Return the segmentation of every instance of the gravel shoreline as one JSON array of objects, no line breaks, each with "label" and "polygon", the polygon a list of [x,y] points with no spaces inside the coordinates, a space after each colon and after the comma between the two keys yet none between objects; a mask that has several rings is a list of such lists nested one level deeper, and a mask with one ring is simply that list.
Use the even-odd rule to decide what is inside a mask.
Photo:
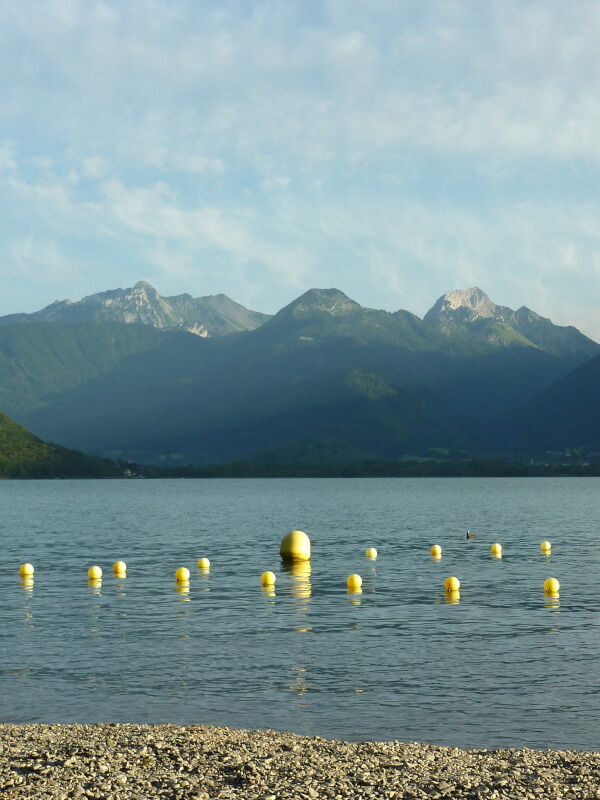
[{"label": "gravel shoreline", "polygon": [[335,741],[272,731],[242,731],[210,726],[144,725],[99,724],[89,725],[0,724],[0,799],[19,798],[101,798],[105,800],[189,799],[238,798],[245,800],[314,800],[318,798],[379,798],[392,800],[396,798],[483,798],[493,800],[498,798],[587,800],[600,798],[600,753],[521,749],[467,750],[416,743]]}]

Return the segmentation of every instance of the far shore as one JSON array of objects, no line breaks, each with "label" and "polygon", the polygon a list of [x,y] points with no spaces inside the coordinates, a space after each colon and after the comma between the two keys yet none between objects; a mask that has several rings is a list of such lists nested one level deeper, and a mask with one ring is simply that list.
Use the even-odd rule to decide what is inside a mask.
[{"label": "far shore", "polygon": [[162,798],[270,800],[366,798],[390,800],[409,798],[484,798],[491,800],[508,798],[586,800],[600,797],[600,752],[517,749],[469,750],[410,742],[346,742],[273,731],[243,731],[211,726],[145,725],[99,723],[94,725],[24,724],[0,724],[0,797],[4,800],[15,798],[102,798],[108,800]]}]

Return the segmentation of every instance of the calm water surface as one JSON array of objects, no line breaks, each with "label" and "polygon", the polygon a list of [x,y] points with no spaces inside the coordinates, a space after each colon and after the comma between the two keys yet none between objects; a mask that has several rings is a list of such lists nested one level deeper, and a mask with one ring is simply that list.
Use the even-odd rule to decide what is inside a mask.
[{"label": "calm water surface", "polygon": [[[0,482],[0,721],[107,721],[206,723],[245,728],[272,728],[337,738],[415,740],[471,747],[519,746],[599,749],[600,737],[600,481],[596,479],[285,479],[277,480]],[[285,569],[278,556],[281,536],[295,527],[308,532],[314,546],[309,568]],[[460,577],[460,602],[448,602],[442,584],[448,575]],[[189,592],[177,591],[173,572],[181,565],[191,569]],[[345,578],[353,571],[363,575],[363,594],[348,595]],[[269,568],[278,576],[274,596],[260,588],[260,574]],[[553,575],[561,581],[560,598],[544,597],[543,581]],[[101,586],[88,585],[87,568],[96,563],[105,570]],[[19,565],[27,560],[36,566],[33,584],[19,579]],[[111,564],[120,558],[128,563],[127,579],[114,578]],[[195,565],[201,555],[211,559],[210,574],[203,574]],[[432,560],[428,550],[436,542],[444,548],[441,561]],[[491,558],[490,545],[498,540],[503,546],[503,558]],[[554,544],[550,557],[540,553],[543,538]],[[380,551],[375,563],[364,556],[368,545]],[[466,528],[478,534],[476,541],[466,541]]]}]

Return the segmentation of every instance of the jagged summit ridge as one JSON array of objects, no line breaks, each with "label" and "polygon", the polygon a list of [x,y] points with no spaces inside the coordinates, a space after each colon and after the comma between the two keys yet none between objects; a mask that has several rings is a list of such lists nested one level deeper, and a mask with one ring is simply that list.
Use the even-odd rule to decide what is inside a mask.
[{"label": "jagged summit ridge", "polygon": [[445,316],[450,312],[463,308],[473,311],[477,316],[485,318],[493,318],[499,316],[502,307],[496,305],[478,286],[466,289],[450,291],[441,296],[430,310],[425,314],[425,319],[441,318]]},{"label": "jagged summit ridge", "polygon": [[33,314],[10,315],[0,319],[0,325],[16,322],[113,322],[129,324],[138,323],[161,329],[181,329],[204,337],[225,335],[230,333],[254,329],[269,319],[269,315],[248,310],[222,294],[196,298],[186,294],[163,298],[149,282],[141,280],[127,290],[121,288],[88,295],[77,301],[65,300],[56,302]]}]

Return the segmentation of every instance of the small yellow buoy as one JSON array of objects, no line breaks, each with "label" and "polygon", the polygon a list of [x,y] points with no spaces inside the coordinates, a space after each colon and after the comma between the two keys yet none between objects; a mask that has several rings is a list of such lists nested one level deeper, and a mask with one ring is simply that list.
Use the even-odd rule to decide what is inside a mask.
[{"label": "small yellow buoy", "polygon": [[502,552],[502,547],[499,543],[495,543],[491,545],[491,551],[492,555],[499,556],[501,556]]},{"label": "small yellow buoy", "polygon": [[21,577],[26,577],[34,575],[34,566],[29,563],[23,563],[20,568],[20,573]]},{"label": "small yellow buoy", "polygon": [[276,578],[275,574],[271,571],[265,571],[261,576],[261,582],[263,586],[274,586],[275,582],[276,582]]},{"label": "small yellow buoy", "polygon": [[201,557],[197,562],[197,566],[202,569],[209,569],[210,567],[210,561],[209,559],[205,557]]},{"label": "small yellow buoy", "polygon": [[189,570],[185,567],[179,567],[175,573],[176,581],[184,583],[189,581],[190,575]]},{"label": "small yellow buoy", "polygon": [[88,570],[88,578],[91,580],[100,580],[102,577],[102,569],[98,566],[91,566]]},{"label": "small yellow buoy", "polygon": [[552,577],[545,580],[544,585],[544,592],[551,594],[558,593],[560,588],[560,582],[555,578]]},{"label": "small yellow buoy", "polygon": [[310,559],[311,549],[311,545],[310,540],[306,533],[298,530],[293,530],[286,535],[281,542],[280,551],[280,555],[284,560],[301,561],[306,561]]},{"label": "small yellow buoy", "polygon": [[366,551],[366,557],[370,559],[374,560],[376,559],[378,554],[376,548],[372,547],[369,547]]},{"label": "small yellow buoy", "polygon": [[457,592],[460,588],[460,582],[458,578],[453,576],[451,576],[445,579],[444,585],[446,592]]},{"label": "small yellow buoy", "polygon": [[546,553],[550,553],[551,551],[551,544],[549,541],[545,540],[543,542],[542,540],[540,547],[542,552]]},{"label": "small yellow buoy", "polygon": [[126,563],[123,561],[116,561],[113,565],[113,570],[114,574],[124,575],[126,572],[127,566],[126,568]]},{"label": "small yellow buoy", "polygon": [[362,579],[360,575],[356,574],[351,574],[347,579],[347,585],[348,589],[359,589],[362,585]]},{"label": "small yellow buoy", "polygon": [[440,545],[434,544],[436,545],[431,546],[430,551],[432,556],[438,558],[436,557],[440,557],[442,553],[442,549]]}]

